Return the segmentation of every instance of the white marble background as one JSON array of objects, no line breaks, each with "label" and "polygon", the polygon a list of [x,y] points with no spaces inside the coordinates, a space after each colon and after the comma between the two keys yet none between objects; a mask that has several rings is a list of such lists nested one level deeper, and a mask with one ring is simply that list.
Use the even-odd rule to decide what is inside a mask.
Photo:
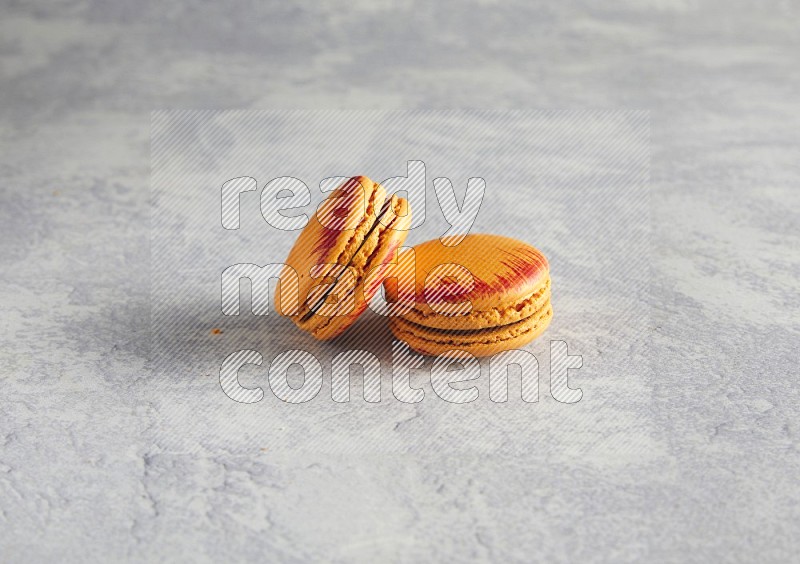
[{"label": "white marble background", "polygon": [[[465,561],[702,561],[783,562],[799,558],[800,516],[797,365],[800,198],[800,7],[794,2],[655,0],[616,2],[313,2],[296,3],[106,2],[66,1],[45,3],[5,1],[0,8],[0,323],[0,561]],[[651,366],[638,382],[636,414],[615,425],[598,405],[595,437],[580,434],[537,415],[548,449],[412,454],[263,451],[261,440],[275,429],[244,429],[237,446],[225,449],[214,430],[186,451],[159,443],[172,421],[168,407],[190,401],[194,383],[187,378],[185,394],[150,402],[153,383],[147,362],[149,339],[149,110],[184,108],[610,108],[651,110],[653,216]],[[436,423],[412,412],[395,427],[425,437]]]}]

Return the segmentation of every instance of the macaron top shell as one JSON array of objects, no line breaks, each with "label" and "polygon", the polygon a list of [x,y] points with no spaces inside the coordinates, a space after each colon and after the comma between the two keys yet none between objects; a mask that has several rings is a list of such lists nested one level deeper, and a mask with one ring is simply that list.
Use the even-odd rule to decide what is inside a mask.
[{"label": "macaron top shell", "polygon": [[332,192],[319,207],[299,236],[286,261],[281,280],[288,276],[287,270],[294,269],[298,280],[298,301],[299,309],[284,311],[285,297],[282,286],[274,298],[275,308],[280,314],[289,316],[302,329],[321,339],[333,338],[349,327],[363,311],[379,285],[365,289],[362,283],[366,273],[390,262],[395,251],[404,241],[411,218],[406,201],[394,195],[386,202],[386,192],[382,186],[363,176],[356,176],[346,181]]},{"label": "macaron top shell", "polygon": [[[544,255],[536,248],[513,238],[486,234],[469,234],[456,246],[446,246],[438,239],[414,246],[416,264],[413,309],[401,314],[402,318],[427,327],[461,330],[477,329],[515,322],[532,314],[549,301],[550,295],[549,264]],[[397,293],[402,284],[386,284],[386,294],[389,301],[406,300],[410,302],[412,297]]]},{"label": "macaron top shell", "polygon": [[[347,264],[366,235],[367,230],[373,225],[377,212],[385,198],[385,191],[381,186],[364,177],[353,177],[334,190],[320,206],[298,237],[285,263],[296,271],[299,279],[299,293],[300,315],[309,307],[305,303],[309,291],[320,282],[310,275],[312,267],[321,264]],[[275,305],[280,310],[276,292]]]}]

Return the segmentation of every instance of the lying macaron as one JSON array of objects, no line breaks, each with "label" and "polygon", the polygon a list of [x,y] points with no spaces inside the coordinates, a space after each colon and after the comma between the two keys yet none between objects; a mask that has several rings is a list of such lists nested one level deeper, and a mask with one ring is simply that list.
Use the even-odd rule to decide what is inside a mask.
[{"label": "lying macaron", "polygon": [[356,176],[346,181],[329,195],[300,234],[285,263],[280,286],[284,286],[284,280],[289,280],[292,268],[297,276],[297,307],[284,312],[284,300],[295,297],[283,294],[285,288],[279,288],[274,300],[276,311],[289,317],[302,329],[318,339],[330,339],[342,333],[363,311],[383,281],[383,274],[405,239],[411,222],[411,216],[407,200],[394,195],[387,199],[385,189],[365,176]]},{"label": "lying macaron", "polygon": [[550,281],[548,261],[539,250],[518,240],[495,235],[475,234],[466,236],[457,246],[445,246],[438,238],[414,247],[416,267],[414,296],[404,296],[396,284],[385,283],[387,301],[410,304],[397,316],[390,317],[390,326],[394,335],[420,354],[437,355],[453,349],[464,350],[476,356],[486,356],[523,346],[542,334],[549,324],[553,314],[550,302]]}]

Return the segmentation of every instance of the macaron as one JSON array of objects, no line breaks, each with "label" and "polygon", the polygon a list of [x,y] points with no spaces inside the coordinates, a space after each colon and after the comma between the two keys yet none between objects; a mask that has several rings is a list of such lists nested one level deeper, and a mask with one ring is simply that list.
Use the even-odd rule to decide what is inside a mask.
[{"label": "macaron", "polygon": [[549,264],[542,252],[530,245],[512,238],[486,234],[469,234],[456,246],[447,246],[437,239],[413,247],[416,267],[413,286],[385,282],[386,301],[396,303],[398,314],[390,317],[390,327],[395,337],[407,343],[414,350],[425,355],[438,355],[453,349],[463,350],[479,357],[521,347],[542,334],[552,319]]},{"label": "macaron", "polygon": [[[332,339],[347,329],[366,308],[368,303],[380,287],[386,271],[406,237],[411,223],[411,215],[407,200],[394,195],[387,198],[385,188],[364,176],[355,176],[341,184],[322,203],[298,237],[285,262],[274,304],[277,312],[290,318],[298,327],[320,340]],[[297,277],[297,297],[293,291],[294,285],[287,283],[293,279],[292,269]]]}]

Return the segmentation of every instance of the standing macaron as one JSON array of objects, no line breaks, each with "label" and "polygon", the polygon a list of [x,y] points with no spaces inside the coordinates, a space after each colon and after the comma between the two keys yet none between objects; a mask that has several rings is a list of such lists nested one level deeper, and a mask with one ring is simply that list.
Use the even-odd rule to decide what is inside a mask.
[{"label": "standing macaron", "polygon": [[[382,282],[384,273],[405,239],[411,222],[411,215],[407,201],[394,195],[387,199],[385,189],[365,176],[356,176],[346,181],[329,195],[300,234],[285,263],[279,291],[275,295],[274,303],[278,312],[289,317],[302,329],[318,339],[330,339],[342,333],[362,313]],[[296,286],[285,282],[293,279],[296,274]],[[296,307],[286,307],[286,303],[294,303]],[[297,296],[292,292],[289,288],[296,288]]]},{"label": "standing macaron", "polygon": [[486,356],[523,346],[543,333],[553,316],[550,300],[550,281],[548,261],[539,250],[521,241],[496,235],[475,234],[466,236],[457,246],[445,246],[438,238],[414,247],[416,267],[414,296],[404,296],[397,285],[385,284],[388,301],[413,303],[398,315],[390,318],[390,326],[394,335],[422,354],[437,355],[453,349],[464,350],[476,356]]}]

